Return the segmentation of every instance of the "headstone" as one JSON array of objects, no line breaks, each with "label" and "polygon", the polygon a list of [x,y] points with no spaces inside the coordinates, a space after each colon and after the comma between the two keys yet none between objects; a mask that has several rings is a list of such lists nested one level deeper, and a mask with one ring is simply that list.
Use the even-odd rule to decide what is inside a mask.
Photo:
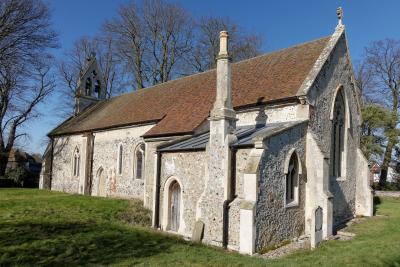
[{"label": "headstone", "polygon": [[201,241],[203,237],[204,228],[204,224],[201,220],[197,220],[195,224],[192,235],[192,241],[196,242],[200,242]]},{"label": "headstone", "polygon": [[321,207],[317,207],[315,210],[314,214],[313,223],[313,227],[311,237],[311,247],[314,248],[320,243],[322,242],[322,238],[323,214],[323,210]]}]

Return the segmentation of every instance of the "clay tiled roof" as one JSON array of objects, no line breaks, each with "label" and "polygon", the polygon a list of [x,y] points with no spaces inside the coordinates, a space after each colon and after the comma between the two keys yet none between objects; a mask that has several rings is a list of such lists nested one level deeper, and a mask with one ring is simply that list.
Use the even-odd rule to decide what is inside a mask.
[{"label": "clay tiled roof", "polygon": [[[190,133],[207,118],[214,102],[216,88],[216,70],[206,72],[189,76],[144,89],[129,93],[103,101],[88,109],[78,116],[70,119],[52,131],[49,135],[57,135],[81,132],[149,122],[158,122],[145,136],[154,136]],[[330,37],[327,37],[232,64],[232,99],[234,108],[294,98],[299,88],[327,43]]]}]

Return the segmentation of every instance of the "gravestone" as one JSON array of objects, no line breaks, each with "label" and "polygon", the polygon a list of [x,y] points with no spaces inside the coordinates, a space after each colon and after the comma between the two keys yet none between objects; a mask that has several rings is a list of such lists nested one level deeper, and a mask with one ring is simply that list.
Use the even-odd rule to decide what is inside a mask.
[{"label": "gravestone", "polygon": [[314,216],[313,220],[311,238],[311,247],[314,248],[320,243],[322,242],[322,232],[323,220],[323,210],[322,208],[318,206],[315,210],[314,212]]},{"label": "gravestone", "polygon": [[192,241],[196,242],[200,242],[202,239],[203,238],[204,224],[201,220],[197,220],[195,224],[192,235]]}]

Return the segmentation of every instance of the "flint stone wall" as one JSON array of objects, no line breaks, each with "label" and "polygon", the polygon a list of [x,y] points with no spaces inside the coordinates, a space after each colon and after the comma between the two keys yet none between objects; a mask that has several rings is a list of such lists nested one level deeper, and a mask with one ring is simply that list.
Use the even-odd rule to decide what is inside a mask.
[{"label": "flint stone wall", "polygon": [[[141,179],[137,179],[134,177],[135,153],[137,146],[143,142],[142,135],[150,129],[154,125],[149,125],[145,126],[141,126],[95,133],[94,146],[93,164],[92,195],[98,195],[99,171],[102,168],[106,179],[107,196],[117,196],[119,197],[144,199],[145,177]],[[120,144],[123,148],[122,165],[122,174],[117,174],[118,168],[118,153]],[[153,157],[153,155],[149,155],[145,152],[145,160],[149,157]],[[145,169],[153,167],[145,165]]]},{"label": "flint stone wall", "polygon": [[350,60],[348,57],[344,36],[342,36],[330,57],[321,71],[309,92],[308,98],[312,106],[312,110],[309,123],[311,132],[316,138],[319,148],[324,152],[326,156],[330,157],[331,149],[331,138],[332,124],[330,118],[331,108],[332,110],[336,90],[341,84],[345,92],[345,100],[350,111],[346,115],[349,120],[350,127],[347,131],[347,158],[345,175],[340,180],[330,176],[330,192],[334,195],[333,204],[333,209],[334,225],[337,225],[353,217],[355,212],[355,199],[357,171],[355,161],[357,158],[357,148],[359,147],[361,118],[357,100],[358,96],[352,80],[352,70]]},{"label": "flint stone wall", "polygon": [[[168,179],[175,179],[181,184],[181,201],[180,205],[181,209],[181,216],[180,227],[178,232],[184,236],[191,237],[196,221],[196,213],[199,199],[204,189],[206,164],[207,160],[205,151],[200,151],[196,152],[189,152],[167,153],[162,153],[160,176],[160,218],[162,222],[165,215],[168,216],[168,210],[164,210],[164,195],[168,193],[169,188],[164,188]],[[162,225],[163,230],[167,230],[166,225]]]},{"label": "flint stone wall", "polygon": [[236,153],[236,167],[235,195],[237,196],[229,205],[229,213],[228,226],[229,224],[228,233],[228,248],[236,250],[239,250],[239,246],[240,222],[240,205],[243,198],[243,176],[244,172],[251,149],[238,149]]},{"label": "flint stone wall", "polygon": [[[53,168],[53,174],[51,184],[51,189],[56,191],[60,191],[70,193],[79,193],[79,187],[80,179],[84,177],[85,167],[85,163],[86,139],[81,135],[71,135],[69,136],[54,138]],[[74,152],[77,147],[79,149],[80,153],[81,162],[79,172],[79,176],[77,177],[73,175],[73,164]]]},{"label": "flint stone wall", "polygon": [[[260,175],[258,199],[256,205],[256,216],[255,220],[256,232],[256,250],[259,250],[267,246],[297,237],[304,233],[304,220],[305,190],[306,174],[304,165],[305,161],[305,151],[307,124],[301,124],[284,132],[272,137],[265,141],[267,147],[261,159],[259,167]],[[295,149],[302,163],[302,173],[299,177],[299,201],[298,206],[290,207],[286,207],[285,199],[286,181],[286,177],[284,171],[284,163],[289,154],[292,149]]]}]

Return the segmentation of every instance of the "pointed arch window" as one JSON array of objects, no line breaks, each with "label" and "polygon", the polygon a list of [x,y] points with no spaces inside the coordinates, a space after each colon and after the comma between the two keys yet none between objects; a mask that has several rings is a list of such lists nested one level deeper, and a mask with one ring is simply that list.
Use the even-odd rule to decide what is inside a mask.
[{"label": "pointed arch window", "polygon": [[299,188],[299,176],[300,172],[299,159],[296,152],[294,151],[293,151],[290,156],[290,157],[289,161],[285,163],[286,165],[285,172],[286,176],[285,191],[285,202],[287,206],[291,206],[296,205],[298,204]]},{"label": "pointed arch window", "polygon": [[143,179],[144,175],[145,161],[145,144],[143,143],[139,145],[138,145],[135,151],[135,165],[134,163],[135,168],[134,175],[135,179]]},{"label": "pointed arch window", "polygon": [[101,96],[101,84],[99,80],[96,80],[95,84],[94,91],[97,95],[98,98],[102,97]]},{"label": "pointed arch window", "polygon": [[331,154],[331,176],[338,178],[342,176],[343,172],[342,168],[344,155],[345,141],[345,104],[343,94],[341,89],[337,94],[334,104],[334,107],[332,121]]},{"label": "pointed arch window", "polygon": [[92,80],[89,76],[86,80],[85,87],[85,92],[86,96],[90,96],[92,92],[91,93],[92,85]]},{"label": "pointed arch window", "polygon": [[80,155],[79,150],[77,147],[74,152],[73,161],[73,175],[76,177],[78,177],[80,173]]},{"label": "pointed arch window", "polygon": [[118,174],[120,175],[122,174],[123,162],[123,147],[121,143],[118,148],[118,157],[117,164],[118,162],[117,166]]}]

